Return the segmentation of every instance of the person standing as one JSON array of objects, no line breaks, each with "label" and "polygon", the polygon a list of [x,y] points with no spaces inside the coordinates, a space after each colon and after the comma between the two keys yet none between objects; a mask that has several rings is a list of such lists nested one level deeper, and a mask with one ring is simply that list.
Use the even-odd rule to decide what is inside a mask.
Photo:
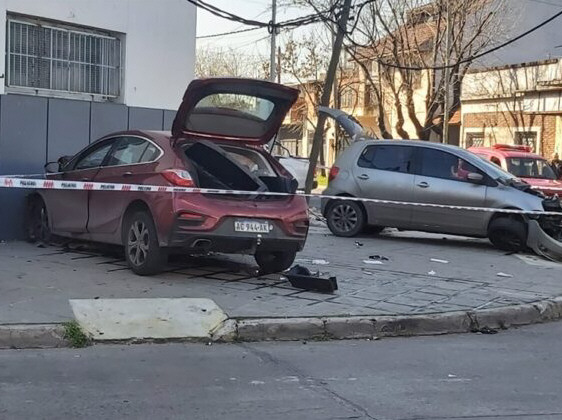
[{"label": "person standing", "polygon": [[562,162],[559,157],[559,154],[555,152],[552,156],[552,160],[551,160],[550,164],[553,170],[555,171],[557,178],[561,178],[562,174]]}]

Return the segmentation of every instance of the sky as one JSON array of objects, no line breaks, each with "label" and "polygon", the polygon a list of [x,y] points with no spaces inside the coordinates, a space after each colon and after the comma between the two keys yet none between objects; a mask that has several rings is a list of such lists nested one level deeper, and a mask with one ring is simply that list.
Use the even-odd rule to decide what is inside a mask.
[{"label": "sky", "polygon": [[[205,39],[197,39],[197,46],[216,46],[235,49],[245,54],[252,55],[256,55],[269,56],[270,38],[266,28],[245,33],[217,38]],[[237,15],[245,18],[267,22],[271,21],[271,0],[207,0],[212,5]],[[247,27],[244,25],[229,21],[215,16],[206,11],[198,9],[197,36],[209,35],[242,29]],[[278,21],[284,20],[307,14],[308,12],[302,10],[294,9],[278,8]]]}]

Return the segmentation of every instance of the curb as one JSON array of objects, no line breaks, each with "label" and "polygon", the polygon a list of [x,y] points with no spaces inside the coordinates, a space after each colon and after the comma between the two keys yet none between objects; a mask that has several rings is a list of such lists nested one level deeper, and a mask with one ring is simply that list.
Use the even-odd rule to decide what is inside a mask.
[{"label": "curb", "polygon": [[0,349],[35,349],[54,348],[69,347],[68,341],[64,339],[64,327],[60,324],[9,324],[7,325],[0,325]]},{"label": "curb", "polygon": [[529,304],[484,310],[421,315],[373,316],[347,317],[289,318],[232,319],[213,335],[213,341],[230,342],[321,340],[371,339],[387,337],[398,337],[421,336],[476,332],[495,332],[515,327],[536,324],[562,319],[562,297],[560,297]]},{"label": "curb", "polygon": [[[193,340],[188,337],[182,338],[151,340],[152,339],[119,340],[104,341],[108,343],[141,343],[148,342],[159,343],[175,341],[185,342],[202,341],[222,342],[226,343],[237,342],[275,341],[373,339],[388,337],[400,337],[423,336],[475,332],[495,332],[515,327],[548,322],[562,319],[562,296],[530,304],[475,311],[419,315],[328,317],[266,318],[251,318],[229,319],[213,332],[208,340]],[[69,342],[63,338],[64,330],[62,324],[12,324],[0,326],[0,349],[52,348],[69,347]]]}]

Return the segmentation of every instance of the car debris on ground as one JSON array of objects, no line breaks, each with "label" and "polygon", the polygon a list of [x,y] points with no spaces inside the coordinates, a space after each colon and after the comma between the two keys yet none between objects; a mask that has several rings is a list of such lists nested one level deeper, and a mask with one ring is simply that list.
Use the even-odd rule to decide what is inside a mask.
[{"label": "car debris on ground", "polygon": [[285,276],[293,287],[300,289],[311,291],[316,291],[322,293],[334,293],[334,291],[338,289],[337,281],[336,277],[321,278],[319,273],[312,274],[308,268],[298,265],[296,265],[287,272],[286,271]]}]

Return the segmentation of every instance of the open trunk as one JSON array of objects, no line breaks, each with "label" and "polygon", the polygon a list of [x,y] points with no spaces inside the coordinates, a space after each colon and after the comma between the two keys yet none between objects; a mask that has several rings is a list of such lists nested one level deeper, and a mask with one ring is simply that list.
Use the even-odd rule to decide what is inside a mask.
[{"label": "open trunk", "polygon": [[[266,157],[258,151],[246,147],[226,145],[219,145],[210,141],[201,140],[185,145],[185,153],[195,172],[195,176],[198,187],[203,188],[255,192],[259,198],[278,199],[283,199],[283,196],[269,196],[259,195],[260,192],[296,193],[298,181],[280,175]],[[248,199],[247,195],[230,195],[234,197]]]}]

